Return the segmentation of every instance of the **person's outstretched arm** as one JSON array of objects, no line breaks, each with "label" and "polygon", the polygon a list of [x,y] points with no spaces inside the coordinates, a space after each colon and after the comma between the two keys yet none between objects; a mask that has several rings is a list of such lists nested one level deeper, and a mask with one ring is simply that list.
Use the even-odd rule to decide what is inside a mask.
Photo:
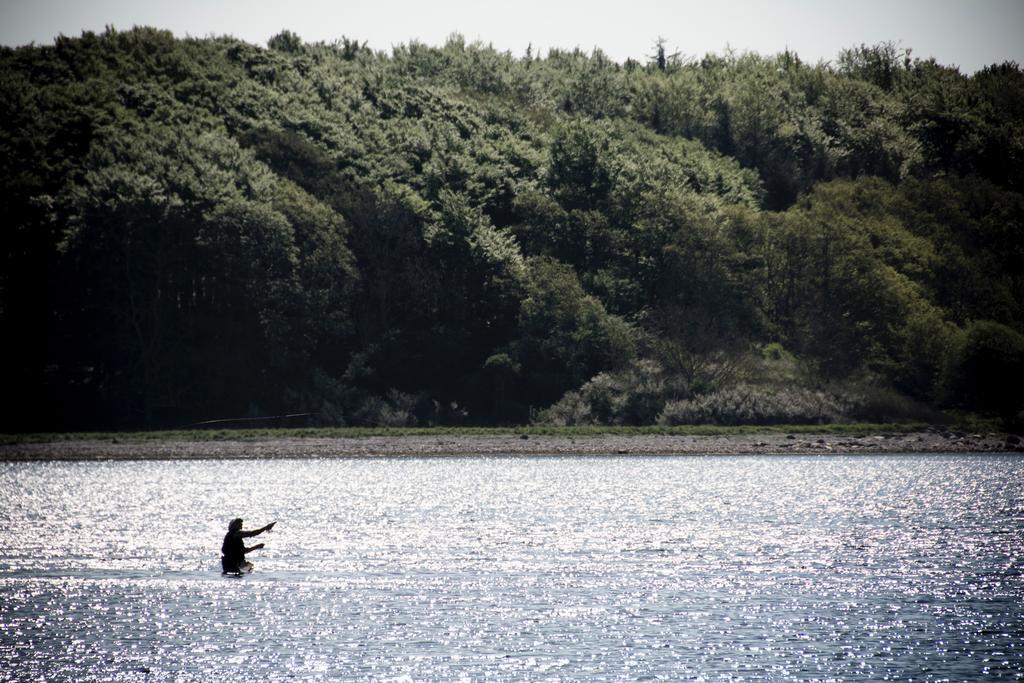
[{"label": "person's outstretched arm", "polygon": [[272,529],[276,523],[276,521],[270,523],[267,525],[258,529],[250,531],[244,531],[240,533],[241,537],[250,537],[258,535],[264,532]]},{"label": "person's outstretched arm", "polygon": [[250,547],[245,547],[244,549],[244,553],[248,553],[252,551],[260,549],[264,547],[264,543],[260,543]]}]

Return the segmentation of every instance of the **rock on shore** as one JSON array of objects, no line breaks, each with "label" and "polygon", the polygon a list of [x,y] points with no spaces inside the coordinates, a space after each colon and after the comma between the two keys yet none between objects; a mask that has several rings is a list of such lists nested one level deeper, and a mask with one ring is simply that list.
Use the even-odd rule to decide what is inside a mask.
[{"label": "rock on shore", "polygon": [[744,435],[684,436],[658,434],[563,436],[521,434],[384,436],[329,438],[307,437],[279,437],[263,439],[185,440],[75,440],[0,445],[0,460],[215,459],[389,457],[599,455],[703,455],[877,453],[953,453],[1021,451],[1021,442],[1006,434],[973,434],[928,431],[864,436],[765,433]]}]

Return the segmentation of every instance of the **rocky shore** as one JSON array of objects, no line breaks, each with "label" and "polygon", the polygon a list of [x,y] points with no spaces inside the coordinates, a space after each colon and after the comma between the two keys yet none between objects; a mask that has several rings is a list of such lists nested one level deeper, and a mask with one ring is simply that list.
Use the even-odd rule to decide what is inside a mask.
[{"label": "rocky shore", "polygon": [[998,433],[974,434],[959,432],[925,431],[908,433],[881,433],[865,436],[769,433],[737,435],[696,436],[662,435],[626,435],[560,436],[523,434],[347,437],[343,438],[283,437],[262,439],[174,440],[134,440],[128,439],[82,440],[0,444],[0,461],[119,460],[146,459],[221,459],[388,457],[603,455],[689,455],[959,453],[1021,452],[1024,448],[1018,436]]}]

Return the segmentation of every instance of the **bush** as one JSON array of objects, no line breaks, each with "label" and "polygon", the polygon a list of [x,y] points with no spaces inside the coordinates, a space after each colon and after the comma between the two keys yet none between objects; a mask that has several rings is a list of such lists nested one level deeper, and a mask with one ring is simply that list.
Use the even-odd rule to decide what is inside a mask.
[{"label": "bush", "polygon": [[1024,374],[1024,335],[1007,326],[992,321],[977,321],[967,327],[963,345],[954,355],[948,383],[964,408],[984,411],[1011,420],[1024,408],[1024,392],[1021,388],[1020,379]]},{"label": "bush", "polygon": [[637,361],[624,370],[599,374],[578,390],[567,392],[560,400],[541,415],[540,421],[561,426],[598,424],[613,425],[652,425],[665,404],[667,387],[661,367],[650,361]]},{"label": "bush", "polygon": [[915,422],[942,423],[949,419],[938,410],[904,395],[890,388],[868,384],[861,384],[838,392],[845,406],[844,416],[853,421],[873,422],[877,423],[910,421]]},{"label": "bush", "polygon": [[536,422],[543,424],[549,424],[557,426],[571,426],[595,424],[589,402],[585,399],[580,391],[569,391],[555,404],[538,416]]},{"label": "bush", "polygon": [[844,403],[831,394],[810,389],[742,384],[686,400],[668,402],[658,418],[658,424],[668,426],[691,424],[715,424],[719,425],[829,423],[841,420],[844,416]]},{"label": "bush", "polygon": [[418,416],[424,413],[425,397],[412,395],[393,389],[388,392],[387,397],[370,396],[363,401],[352,417],[351,422],[360,426],[381,427],[404,427],[429,426],[429,420]]}]

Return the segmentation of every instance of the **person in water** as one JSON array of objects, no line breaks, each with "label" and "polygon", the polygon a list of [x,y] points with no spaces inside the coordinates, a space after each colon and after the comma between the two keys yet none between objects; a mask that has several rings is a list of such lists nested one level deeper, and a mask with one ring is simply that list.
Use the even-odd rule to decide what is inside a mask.
[{"label": "person in water", "polygon": [[233,573],[238,573],[251,567],[250,563],[245,561],[245,554],[264,547],[263,542],[250,547],[246,547],[243,542],[244,538],[255,536],[272,529],[277,522],[272,522],[258,530],[242,531],[243,522],[242,518],[235,518],[229,524],[228,531],[224,538],[222,546],[222,568],[224,574]]}]

